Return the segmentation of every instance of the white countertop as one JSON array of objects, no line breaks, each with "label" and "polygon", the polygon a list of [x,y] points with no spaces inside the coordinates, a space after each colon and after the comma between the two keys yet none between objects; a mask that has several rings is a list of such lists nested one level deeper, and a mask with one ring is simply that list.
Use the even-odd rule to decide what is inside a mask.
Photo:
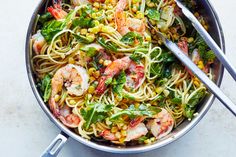
[{"label": "white countertop", "polygon": [[[60,131],[53,123],[52,124],[39,106],[31,90],[27,77],[24,58],[25,54],[24,48],[26,32],[31,16],[39,0],[26,0],[22,1],[13,0],[5,1],[0,6],[0,51],[1,55],[0,68],[0,120],[0,144],[1,156],[14,157],[38,157]],[[130,157],[184,157],[219,157],[223,156],[232,157],[236,155],[236,120],[234,116],[222,106],[218,100],[215,100],[210,110],[200,123],[186,135],[177,141],[162,148],[142,154],[126,155]],[[235,55],[236,49],[236,21],[235,16],[236,4],[236,0],[212,0],[212,4],[216,9],[222,23],[225,35],[227,50],[227,57],[236,65],[236,59]],[[122,156],[120,155],[107,153],[95,150],[81,144],[71,139],[70,139],[62,150],[59,157],[93,157],[91,156],[103,157],[107,156],[114,157]],[[221,88],[236,104],[236,84],[226,71],[225,73]]]}]

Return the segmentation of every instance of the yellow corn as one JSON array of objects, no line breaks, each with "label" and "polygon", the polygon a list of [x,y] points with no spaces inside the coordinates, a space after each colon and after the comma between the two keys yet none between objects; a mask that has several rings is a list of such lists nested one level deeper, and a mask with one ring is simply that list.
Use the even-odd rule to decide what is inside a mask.
[{"label": "yellow corn", "polygon": [[97,71],[93,73],[93,75],[95,78],[99,78],[100,74],[100,71]]},{"label": "yellow corn", "polygon": [[196,81],[193,82],[196,87],[199,87],[200,85],[199,81],[194,80]]},{"label": "yellow corn", "polygon": [[168,96],[170,92],[168,92],[170,91],[165,89],[163,92],[166,97]]},{"label": "yellow corn", "polygon": [[199,61],[198,63],[198,67],[201,69],[205,68],[204,67],[204,65],[202,61]]},{"label": "yellow corn", "polygon": [[124,142],[126,138],[122,137],[124,138],[119,138],[119,142],[121,143],[125,143]]},{"label": "yellow corn", "polygon": [[56,94],[54,97],[55,102],[58,102],[60,98],[60,95]]},{"label": "yellow corn", "polygon": [[95,77],[91,76],[90,77],[89,79],[91,83],[92,82],[96,80]]},{"label": "yellow corn", "polygon": [[93,19],[96,19],[97,17],[96,13],[92,13],[91,16]]},{"label": "yellow corn", "polygon": [[108,10],[112,10],[113,8],[114,7],[110,4],[108,4],[107,8]]},{"label": "yellow corn", "polygon": [[74,57],[69,57],[68,62],[70,64],[74,64],[75,62],[76,61],[72,58]]},{"label": "yellow corn", "polygon": [[118,128],[116,127],[112,127],[111,130],[112,133],[114,133],[118,131]]},{"label": "yellow corn", "polygon": [[127,137],[127,131],[125,130],[121,130],[121,136],[125,137],[126,135]]},{"label": "yellow corn", "polygon": [[100,59],[99,62],[99,64],[103,64],[104,60],[102,59]]},{"label": "yellow corn", "polygon": [[192,37],[188,38],[187,42],[190,43],[191,43],[195,40],[193,39],[195,38]]},{"label": "yellow corn", "polygon": [[83,35],[86,35],[87,33],[87,29],[81,29],[80,33]]},{"label": "yellow corn", "polygon": [[128,127],[125,123],[124,126],[122,128],[123,130],[127,130]]},{"label": "yellow corn", "polygon": [[156,5],[152,2],[147,2],[147,6],[150,7],[154,7]]},{"label": "yellow corn", "polygon": [[138,11],[137,10],[137,14],[136,17],[141,19],[144,18],[144,14],[142,12]]},{"label": "yellow corn", "polygon": [[146,144],[150,144],[151,143],[150,139],[145,139],[147,140],[144,140],[145,145]]},{"label": "yellow corn", "polygon": [[101,5],[97,2],[94,2],[93,5],[94,7],[99,8],[100,6]]},{"label": "yellow corn", "polygon": [[120,139],[121,137],[121,136],[120,132],[116,132],[115,134],[116,138]]},{"label": "yellow corn", "polygon": [[137,109],[139,107],[140,103],[135,103],[134,105]]},{"label": "yellow corn", "polygon": [[95,26],[97,26],[101,23],[97,20],[94,20],[93,22]]},{"label": "yellow corn", "polygon": [[103,64],[104,66],[108,66],[111,62],[110,60],[105,60]]},{"label": "yellow corn", "polygon": [[89,94],[93,94],[95,90],[95,87],[93,86],[89,86],[88,91]]},{"label": "yellow corn", "polygon": [[95,35],[90,33],[87,33],[86,35],[87,39],[91,42],[95,40]]},{"label": "yellow corn", "polygon": [[137,12],[137,7],[135,6],[133,6],[132,9],[133,12]]},{"label": "yellow corn", "polygon": [[72,105],[75,105],[76,103],[76,101],[75,100],[71,100],[68,102]]},{"label": "yellow corn", "polygon": [[159,93],[163,93],[161,92],[165,89],[162,87],[157,87],[156,89],[156,93],[161,94]]},{"label": "yellow corn", "polygon": [[91,75],[97,70],[94,68],[89,68],[88,73],[90,75]]}]

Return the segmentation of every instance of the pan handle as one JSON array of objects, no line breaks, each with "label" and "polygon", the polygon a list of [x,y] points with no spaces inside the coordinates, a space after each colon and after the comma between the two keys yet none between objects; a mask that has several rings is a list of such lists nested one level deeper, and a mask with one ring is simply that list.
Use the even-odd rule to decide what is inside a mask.
[{"label": "pan handle", "polygon": [[51,143],[46,149],[40,157],[56,157],[59,153],[62,148],[66,142],[68,138],[68,134],[67,136],[64,132],[61,132]]}]

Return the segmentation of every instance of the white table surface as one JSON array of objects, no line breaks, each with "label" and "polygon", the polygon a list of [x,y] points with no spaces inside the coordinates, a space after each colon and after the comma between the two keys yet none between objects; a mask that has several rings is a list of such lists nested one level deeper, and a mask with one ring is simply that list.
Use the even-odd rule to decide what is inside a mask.
[{"label": "white table surface", "polygon": [[[31,15],[39,0],[25,0],[21,1],[13,0],[5,1],[1,0],[0,11],[0,51],[1,55],[0,66],[0,131],[0,148],[2,157],[38,157],[42,152],[60,131],[53,123],[52,124],[39,106],[31,90],[27,77],[24,58],[25,54],[24,48],[26,32]],[[195,157],[236,157],[236,120],[234,116],[222,106],[218,100],[215,100],[211,109],[198,125],[186,135],[177,141],[162,148],[145,153],[132,155],[123,155],[121,156],[128,157]],[[225,34],[227,50],[227,55],[236,67],[236,45],[235,41],[236,37],[236,21],[235,16],[236,4],[236,0],[212,0],[212,3],[219,15]],[[101,157],[117,157],[121,155],[106,153],[89,148],[71,139],[70,139],[59,155],[61,157],[90,157],[94,156]],[[226,71],[221,88],[236,103],[236,84]]]}]

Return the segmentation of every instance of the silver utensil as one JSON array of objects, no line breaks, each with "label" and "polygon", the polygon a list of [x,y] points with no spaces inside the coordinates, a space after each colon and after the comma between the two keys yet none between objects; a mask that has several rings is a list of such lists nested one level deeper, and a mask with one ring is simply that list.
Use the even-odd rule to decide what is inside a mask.
[{"label": "silver utensil", "polygon": [[192,23],[192,24],[197,31],[201,36],[207,44],[215,54],[219,60],[231,75],[234,79],[235,81],[236,79],[236,70],[235,68],[226,57],[224,53],[223,52],[212,38],[204,28],[193,14],[178,0],[175,0],[176,4],[181,8],[183,13]]},{"label": "silver utensil", "polygon": [[162,40],[165,45],[177,58],[197,76],[216,97],[224,104],[226,108],[228,108],[236,117],[236,105],[223,93],[217,85],[208,78],[206,74],[199,69],[179,47],[174,43],[166,38],[162,33],[158,31],[153,27],[149,21],[148,20],[148,25],[156,31],[156,33],[161,40]]}]

